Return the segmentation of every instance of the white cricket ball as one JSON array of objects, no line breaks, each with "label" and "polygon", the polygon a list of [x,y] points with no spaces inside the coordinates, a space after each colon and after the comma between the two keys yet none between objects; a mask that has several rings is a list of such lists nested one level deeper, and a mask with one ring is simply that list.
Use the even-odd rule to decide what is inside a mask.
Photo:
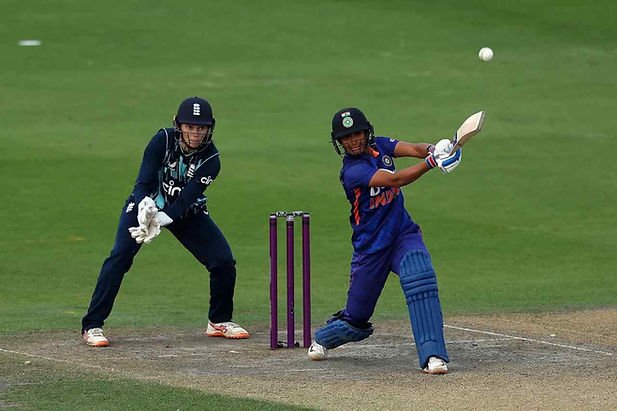
[{"label": "white cricket ball", "polygon": [[484,47],[482,48],[481,48],[478,54],[478,57],[482,60],[486,62],[491,61],[494,55],[494,54],[492,49],[488,47]]}]

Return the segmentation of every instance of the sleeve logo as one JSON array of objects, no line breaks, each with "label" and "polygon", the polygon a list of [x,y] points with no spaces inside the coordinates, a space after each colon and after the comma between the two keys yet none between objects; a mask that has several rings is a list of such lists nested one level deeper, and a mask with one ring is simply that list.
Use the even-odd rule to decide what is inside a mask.
[{"label": "sleeve logo", "polygon": [[387,155],[385,155],[382,157],[382,161],[384,164],[385,165],[389,167],[392,166],[393,162],[391,158]]}]

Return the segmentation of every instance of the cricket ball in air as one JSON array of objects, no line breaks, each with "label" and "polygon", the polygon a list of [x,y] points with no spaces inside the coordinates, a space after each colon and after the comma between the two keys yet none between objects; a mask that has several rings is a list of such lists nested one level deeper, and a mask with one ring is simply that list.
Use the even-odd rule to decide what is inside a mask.
[{"label": "cricket ball in air", "polygon": [[482,60],[486,62],[491,61],[494,55],[494,54],[492,49],[488,47],[484,47],[482,48],[481,48],[478,54],[478,57]]}]

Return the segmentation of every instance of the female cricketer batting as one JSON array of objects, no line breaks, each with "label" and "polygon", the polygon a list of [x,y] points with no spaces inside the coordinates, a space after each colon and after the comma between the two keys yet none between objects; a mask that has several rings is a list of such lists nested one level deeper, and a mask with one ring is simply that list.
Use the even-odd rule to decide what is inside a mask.
[{"label": "female cricketer batting", "polygon": [[205,335],[237,339],[249,338],[248,332],[232,321],[233,299],[236,277],[235,261],[230,247],[223,234],[208,213],[204,192],[217,176],[221,168],[219,153],[212,140],[215,124],[211,106],[207,100],[197,97],[191,97],[182,101],[174,118],[174,127],[160,129],[146,147],[141,165],[133,191],[122,209],[114,245],[110,255],[104,262],[97,281],[88,311],[82,320],[82,336],[87,345],[97,347],[109,346],[109,342],[103,333],[102,327],[109,315],[125,274],[130,268],[143,243],[150,243],[160,232],[161,227],[167,228],[178,240],[210,272],[210,297],[209,320]]},{"label": "female cricketer batting", "polygon": [[[374,332],[369,322],[390,271],[398,274],[407,304],[421,369],[428,374],[446,374],[448,358],[443,332],[443,322],[435,273],[428,250],[424,244],[420,228],[405,210],[403,196],[400,187],[412,183],[431,169],[438,167],[445,173],[451,172],[461,162],[461,150],[451,153],[452,145],[449,140],[443,140],[434,145],[423,143],[416,144],[383,137],[375,137],[373,127],[364,114],[357,108],[344,108],[333,116],[331,138],[335,151],[344,158],[339,180],[351,205],[350,223],[353,231],[352,240],[354,251],[351,263],[351,279],[345,308],[334,315],[314,336],[314,341],[308,352],[309,358],[316,360],[326,359],[328,350],[349,342],[365,340]],[[394,157],[413,157],[425,159],[420,163],[395,172]]]}]

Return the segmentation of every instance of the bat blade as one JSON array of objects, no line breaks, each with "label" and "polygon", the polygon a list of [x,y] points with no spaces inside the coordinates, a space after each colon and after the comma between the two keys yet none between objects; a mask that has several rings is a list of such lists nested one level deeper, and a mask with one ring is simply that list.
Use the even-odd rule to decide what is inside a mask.
[{"label": "bat blade", "polygon": [[456,132],[452,140],[453,146],[452,152],[456,151],[461,147],[469,140],[474,136],[481,131],[485,117],[485,111],[480,111],[475,113],[466,119],[461,125]]}]

